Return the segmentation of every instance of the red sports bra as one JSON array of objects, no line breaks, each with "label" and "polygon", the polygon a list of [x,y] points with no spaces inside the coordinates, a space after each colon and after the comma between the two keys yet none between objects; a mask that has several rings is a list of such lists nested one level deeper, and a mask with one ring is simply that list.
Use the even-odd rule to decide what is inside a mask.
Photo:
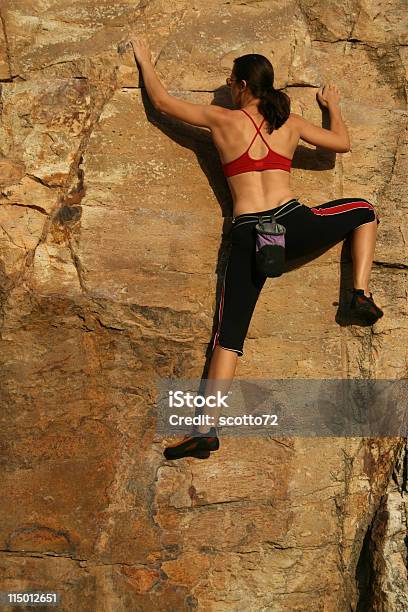
[{"label": "red sports bra", "polygon": [[[252,171],[260,171],[270,169],[281,169],[290,172],[291,164],[292,160],[275,152],[271,149],[260,131],[261,128],[265,120],[265,117],[259,127],[259,129],[252,117],[244,109],[240,109],[252,120],[257,130],[255,135],[246,151],[236,159],[232,161],[222,165],[224,175],[229,177],[237,174]],[[258,159],[254,159],[249,156],[248,152],[258,133],[259,133],[269,150],[265,157]]]}]

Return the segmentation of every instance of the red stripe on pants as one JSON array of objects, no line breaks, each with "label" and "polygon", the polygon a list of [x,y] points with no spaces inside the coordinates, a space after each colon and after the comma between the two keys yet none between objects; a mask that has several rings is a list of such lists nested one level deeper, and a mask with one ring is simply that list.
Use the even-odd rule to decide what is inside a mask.
[{"label": "red stripe on pants", "polygon": [[374,209],[373,205],[367,202],[363,201],[357,201],[355,202],[346,203],[342,204],[336,205],[331,206],[333,207],[317,209],[319,208],[311,208],[313,213],[319,215],[325,215],[338,214],[350,210],[358,208],[365,208]]},{"label": "red stripe on pants", "polygon": [[212,350],[214,350],[215,347],[218,341],[219,334],[221,325],[222,316],[224,299],[225,281],[225,275],[224,278],[223,285],[222,287],[220,300],[219,309],[218,327],[214,339]]}]

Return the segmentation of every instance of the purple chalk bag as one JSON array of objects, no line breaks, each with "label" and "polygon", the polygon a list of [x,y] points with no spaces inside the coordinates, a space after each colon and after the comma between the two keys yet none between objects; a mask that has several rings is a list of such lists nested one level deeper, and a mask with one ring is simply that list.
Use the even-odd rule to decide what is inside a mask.
[{"label": "purple chalk bag", "polygon": [[266,217],[261,217],[255,227],[256,233],[256,266],[259,273],[267,277],[277,277],[283,274],[285,261],[285,238],[286,228],[278,223],[273,215],[269,215]]}]

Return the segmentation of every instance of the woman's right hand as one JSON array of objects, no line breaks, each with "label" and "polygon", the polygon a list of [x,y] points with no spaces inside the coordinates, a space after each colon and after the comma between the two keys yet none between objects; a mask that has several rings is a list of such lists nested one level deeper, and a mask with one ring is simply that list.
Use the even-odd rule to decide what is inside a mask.
[{"label": "woman's right hand", "polygon": [[340,97],[340,94],[338,89],[333,83],[329,83],[321,87],[320,87],[317,93],[317,99],[320,104],[325,107],[328,108],[333,105],[338,106]]}]

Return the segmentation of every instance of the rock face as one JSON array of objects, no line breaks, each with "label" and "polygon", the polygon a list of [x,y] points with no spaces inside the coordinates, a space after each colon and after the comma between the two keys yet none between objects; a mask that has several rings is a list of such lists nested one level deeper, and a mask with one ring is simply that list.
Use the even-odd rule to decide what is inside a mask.
[{"label": "rock face", "polygon": [[200,378],[205,371],[222,275],[228,252],[231,200],[209,132],[159,115],[146,98],[132,54],[117,55],[117,44],[131,32],[146,31],[162,82],[172,94],[197,103],[228,103],[224,84],[234,57],[254,51],[268,56],[275,67],[276,83],[291,96],[292,110],[321,125],[321,113],[315,101],[315,89],[328,80],[336,82],[342,93],[342,111],[351,135],[352,151],[337,157],[303,143],[295,154],[291,188],[308,206],[355,195],[373,201],[381,218],[371,285],[385,315],[373,328],[341,327],[334,320],[340,280],[350,276],[351,264],[339,244],[304,266],[266,283],[254,315],[236,375],[242,378],[407,378],[407,307],[408,177],[407,94],[408,49],[405,0],[326,2],[186,0],[46,2],[3,0],[0,6],[1,121],[0,126],[0,271],[2,450],[1,590],[58,591],[65,610],[346,611],[352,610],[407,610],[406,442],[399,438],[227,438],[208,462],[189,459],[171,465],[162,458],[163,440],[154,434],[156,377]]}]

